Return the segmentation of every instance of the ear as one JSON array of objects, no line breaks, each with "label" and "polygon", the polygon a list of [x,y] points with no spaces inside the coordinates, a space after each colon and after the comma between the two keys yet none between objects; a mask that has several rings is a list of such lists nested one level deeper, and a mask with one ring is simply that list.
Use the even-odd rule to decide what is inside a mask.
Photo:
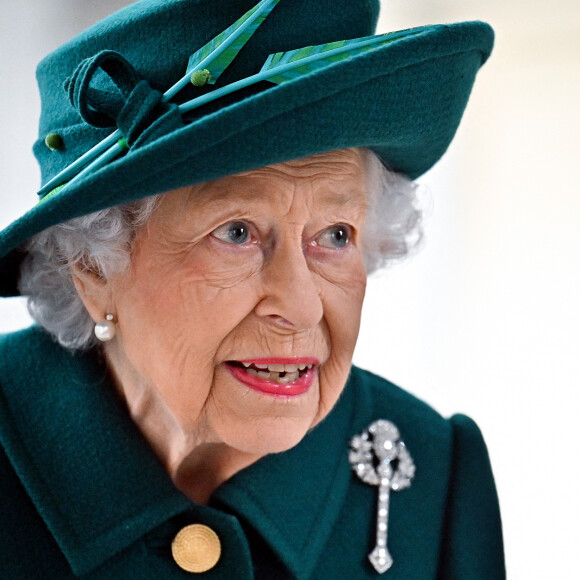
[{"label": "ear", "polygon": [[106,313],[110,312],[113,307],[112,300],[112,292],[111,283],[100,274],[81,262],[71,267],[71,274],[73,282],[80,298],[92,319],[96,322],[103,319]]}]

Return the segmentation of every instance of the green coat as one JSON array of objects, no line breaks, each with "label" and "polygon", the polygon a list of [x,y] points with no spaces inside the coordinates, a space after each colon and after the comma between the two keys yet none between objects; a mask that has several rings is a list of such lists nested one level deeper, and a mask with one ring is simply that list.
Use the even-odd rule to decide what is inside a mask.
[{"label": "green coat", "polygon": [[[176,489],[112,390],[105,367],[94,355],[72,354],[56,345],[41,331],[34,328],[0,338],[0,482],[1,504],[0,545],[0,578],[14,580],[86,578],[91,579],[228,579],[421,580],[426,579],[497,580],[505,577],[500,520],[495,488],[485,445],[475,423],[461,415],[445,420],[423,403],[384,380],[354,367],[343,395],[329,416],[290,451],[265,457],[229,480],[214,493],[208,506],[195,505]],[[380,417],[395,422],[417,467],[411,488],[391,493],[388,546],[394,560],[392,568],[380,577],[366,559],[374,546],[377,488],[360,482],[348,464],[349,439]],[[222,555],[214,569],[199,575],[183,572],[172,559],[170,543],[182,526],[200,522],[212,528],[221,539]]]}]

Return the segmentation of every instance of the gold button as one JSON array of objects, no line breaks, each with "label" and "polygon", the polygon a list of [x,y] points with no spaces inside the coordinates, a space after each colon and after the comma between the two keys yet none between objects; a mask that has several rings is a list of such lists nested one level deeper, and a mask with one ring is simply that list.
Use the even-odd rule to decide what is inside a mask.
[{"label": "gold button", "polygon": [[194,524],[185,527],[176,535],[172,543],[172,554],[175,561],[183,570],[194,573],[203,573],[213,568],[217,563],[221,554],[221,543],[216,533],[207,526],[199,524]]}]

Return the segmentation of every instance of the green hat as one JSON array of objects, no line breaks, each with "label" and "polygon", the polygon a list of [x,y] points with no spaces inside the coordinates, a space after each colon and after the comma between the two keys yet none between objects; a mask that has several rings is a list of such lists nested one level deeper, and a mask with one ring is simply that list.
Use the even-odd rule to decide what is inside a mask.
[{"label": "green hat", "polygon": [[43,184],[38,205],[0,233],[0,296],[15,296],[23,251],[19,248],[29,237],[55,224],[117,204],[255,168],[346,147],[369,147],[392,169],[415,179],[430,168],[445,152],[459,124],[477,72],[492,51],[493,31],[487,24],[476,22],[429,26],[373,37],[379,10],[379,0],[254,0],[142,0],[107,18],[55,51],[40,63],[37,74],[42,101],[39,138],[33,149],[41,167]]}]

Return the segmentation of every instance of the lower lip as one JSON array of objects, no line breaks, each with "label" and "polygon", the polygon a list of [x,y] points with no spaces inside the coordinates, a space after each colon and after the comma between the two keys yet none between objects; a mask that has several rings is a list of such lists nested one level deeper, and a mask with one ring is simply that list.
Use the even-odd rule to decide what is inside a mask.
[{"label": "lower lip", "polygon": [[267,380],[248,373],[243,369],[237,366],[225,364],[225,366],[232,375],[240,382],[254,390],[267,395],[286,398],[299,396],[305,394],[311,387],[314,381],[317,370],[317,366],[310,369],[297,379],[291,383],[283,384]]}]

